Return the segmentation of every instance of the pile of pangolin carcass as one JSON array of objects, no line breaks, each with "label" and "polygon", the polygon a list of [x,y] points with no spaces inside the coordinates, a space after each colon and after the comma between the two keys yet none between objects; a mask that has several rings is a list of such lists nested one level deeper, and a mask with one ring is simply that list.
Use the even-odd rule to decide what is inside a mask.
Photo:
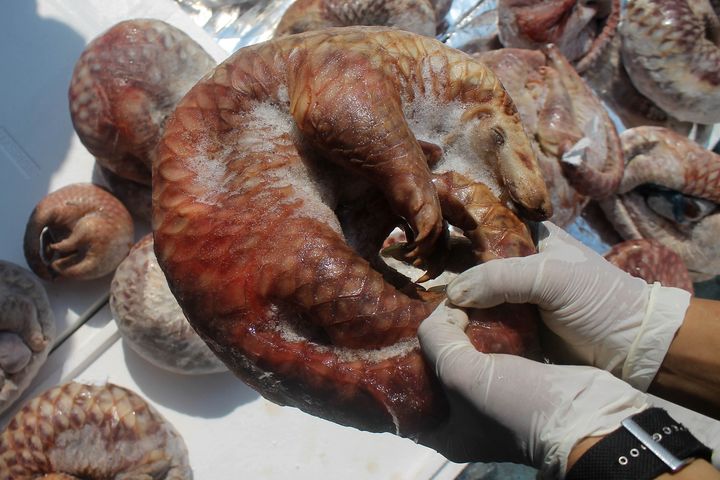
[{"label": "pile of pangolin carcass", "polygon": [[[268,399],[348,426],[416,438],[447,416],[447,401],[419,352],[415,328],[443,298],[442,289],[426,282],[499,257],[534,254],[530,224],[546,219],[567,227],[589,206],[595,207],[597,227],[613,245],[605,258],[638,277],[687,289],[720,273],[720,157],[687,138],[692,125],[720,122],[720,57],[717,13],[710,2],[631,0],[621,8],[620,1],[498,0],[496,49],[466,53],[435,40],[451,3],[447,1],[342,2],[298,0],[287,11],[270,41],[242,48],[219,65],[185,33],[159,20],[137,19],[117,24],[89,43],[76,64],[69,90],[70,112],[75,131],[96,160],[105,185],[72,184],[47,195],[30,214],[23,244],[28,267],[44,281],[60,281],[61,277],[90,280],[113,274],[110,307],[125,341],[145,359],[171,371],[196,375],[229,369]],[[183,439],[137,396],[117,386],[93,387],[70,383],[47,392],[23,407],[0,438],[0,470],[15,478],[36,473],[71,472],[103,478],[118,472],[172,472],[174,479],[190,476]],[[22,268],[3,261],[0,407],[5,410],[27,387],[53,342],[54,324],[41,282]],[[53,422],[72,401],[86,409],[74,416],[95,427],[119,409],[134,413],[136,426],[102,438],[111,453],[119,443],[154,434],[133,461],[104,461],[87,471],[87,458],[66,458],[57,452],[54,436],[79,426],[60,423],[39,442],[23,438],[28,422]],[[534,309],[528,305],[472,311],[468,333],[479,350],[541,356]],[[153,233],[135,243],[134,221],[152,222]]]}]

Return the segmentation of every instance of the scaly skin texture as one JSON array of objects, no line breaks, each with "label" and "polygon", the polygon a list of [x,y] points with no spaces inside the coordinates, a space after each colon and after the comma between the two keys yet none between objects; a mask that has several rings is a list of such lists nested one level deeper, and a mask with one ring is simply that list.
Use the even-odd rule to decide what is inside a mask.
[{"label": "scaly skin texture", "polygon": [[[613,194],[619,185],[622,175],[624,164],[617,132],[605,109],[597,97],[577,74],[569,63],[555,47],[550,46],[542,50],[511,49],[507,48],[474,55],[478,59],[488,65],[502,81],[518,108],[524,126],[530,137],[550,190],[553,203],[553,222],[562,226],[570,224],[581,211],[591,198],[600,199]],[[580,147],[579,163],[575,164],[564,159],[583,138],[586,145]]]},{"label": "scaly skin texture", "polygon": [[119,176],[108,169],[96,164],[101,176],[114,196],[120,200],[134,218],[150,223],[152,214],[152,196],[151,187]]},{"label": "scaly skin texture", "polygon": [[55,336],[55,325],[53,316],[45,290],[38,280],[29,271],[9,262],[0,260],[0,413],[8,408],[27,387],[45,361]]},{"label": "scaly skin texture", "polygon": [[118,200],[105,190],[92,184],[72,184],[49,194],[40,201],[31,214],[26,226],[23,245],[26,261],[35,274],[46,280],[53,280],[59,277],[87,280],[98,278],[112,272],[127,254],[133,243],[134,229],[132,219],[128,211]]},{"label": "scaly skin texture", "polygon": [[40,478],[71,480],[137,479],[190,480],[192,476],[183,439],[172,426],[154,409],[135,393],[113,384],[98,386],[71,382],[51,389],[27,403],[12,419],[0,436],[0,480],[29,480]]},{"label": "scaly skin texture", "polygon": [[331,27],[366,26],[382,26],[393,27],[427,36],[434,36],[436,31],[436,13],[432,2],[427,0],[296,0],[284,13],[275,31],[274,37],[278,37]]},{"label": "scaly skin texture", "polygon": [[81,141],[96,158],[99,164],[121,178],[150,187],[151,166],[164,122],[176,104],[196,81],[215,66],[214,60],[193,40],[183,32],[162,21],[149,19],[135,19],[118,23],[90,43],[82,53],[75,66],[69,89],[69,103],[72,122]]},{"label": "scaly skin texture", "polygon": [[582,76],[595,92],[617,116],[626,128],[646,125],[661,126],[672,129],[685,135],[689,134],[693,124],[688,122],[683,122],[669,115],[650,100],[639,92],[630,79],[622,62],[621,49],[621,35],[616,35],[605,50],[600,55],[594,67],[585,71]]},{"label": "scaly skin texture", "polygon": [[[625,174],[617,195],[602,202],[601,207],[616,230],[626,239],[654,239],[679,254],[687,266],[694,281],[706,280],[720,273],[720,214],[717,205],[720,201],[720,156],[701,147],[687,138],[672,131],[661,127],[637,127],[623,132],[621,138],[626,164]],[[649,185],[662,187],[663,191],[643,191],[642,187]]]},{"label": "scaly skin texture", "polygon": [[[353,27],[300,34],[241,49],[189,92],[167,123],[153,177],[155,251],[174,294],[196,330],[235,373],[269,399],[347,425],[372,431],[391,431],[410,437],[442,420],[447,413],[445,400],[418,349],[415,329],[442,297],[410,286],[401,292],[372,267],[374,261],[357,253],[377,251],[392,227],[405,220],[412,240],[405,256],[408,261],[433,265],[443,229],[443,216],[463,226],[479,249],[499,256],[520,255],[534,250],[525,225],[513,217],[510,207],[537,219],[551,215],[549,196],[512,101],[490,70],[464,54],[427,37],[380,27]],[[378,234],[373,236],[342,222],[363,215],[363,206],[370,206]],[[484,320],[520,318],[532,330],[534,312],[496,309],[483,315]],[[507,336],[501,338],[499,350],[520,353],[529,347]]]},{"label": "scaly skin texture", "polygon": [[676,253],[655,240],[649,239],[640,239],[636,240],[628,240],[617,244],[604,256],[608,261],[634,276],[643,279],[649,283],[658,282],[665,286],[681,288],[694,293],[693,285],[688,271],[681,257]]},{"label": "scaly skin texture", "polygon": [[639,91],[671,115],[683,121],[711,124],[720,121],[720,22],[717,9],[707,0],[634,0],[628,3],[621,28],[623,63],[633,83]]},{"label": "scaly skin texture", "polygon": [[141,356],[158,367],[177,373],[186,374],[204,374],[225,371],[225,366],[210,350],[189,324],[176,300],[172,295],[154,254],[152,234],[148,234],[135,244],[128,255],[117,268],[111,284],[109,304],[114,318],[125,341]]},{"label": "scaly skin texture", "polygon": [[549,44],[555,44],[559,49],[574,65],[578,72],[582,73],[595,65],[598,59],[616,34],[620,16],[620,0],[604,0],[597,2],[589,2],[585,0],[498,0],[498,25],[500,42],[506,47],[529,49],[537,49]]}]

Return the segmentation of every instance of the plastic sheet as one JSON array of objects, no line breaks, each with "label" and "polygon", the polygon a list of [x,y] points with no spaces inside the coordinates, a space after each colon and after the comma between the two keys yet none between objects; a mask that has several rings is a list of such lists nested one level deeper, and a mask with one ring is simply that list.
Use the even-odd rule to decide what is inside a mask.
[{"label": "plastic sheet", "polygon": [[213,37],[222,48],[231,53],[242,47],[269,40],[283,13],[294,0],[176,0],[179,5],[202,27]]}]

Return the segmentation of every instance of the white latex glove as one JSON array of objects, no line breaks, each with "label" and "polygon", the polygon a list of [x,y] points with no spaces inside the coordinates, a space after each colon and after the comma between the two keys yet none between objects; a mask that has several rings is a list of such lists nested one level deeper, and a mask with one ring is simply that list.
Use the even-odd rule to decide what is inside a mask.
[{"label": "white latex glove", "polygon": [[[468,320],[464,311],[442,304],[420,325],[418,333],[423,352],[451,398],[451,418],[447,425],[419,441],[456,461],[511,461],[525,463],[539,468],[544,478],[562,478],[565,473],[568,455],[577,442],[586,437],[606,434],[620,427],[622,420],[649,407],[646,395],[603,370],[584,366],[563,366],[540,363],[517,356],[479,353],[464,332]],[[473,418],[453,394],[470,403],[478,415]]]},{"label": "white latex glove", "polygon": [[539,224],[538,253],[527,257],[493,260],[463,272],[448,286],[447,295],[453,304],[464,307],[486,308],[503,303],[531,303],[537,305],[545,325],[560,338],[575,360],[609,371],[642,391],[646,391],[656,374],[683,319],[690,300],[690,294],[684,290],[662,286],[658,283],[651,285],[621,270],[550,222]]}]

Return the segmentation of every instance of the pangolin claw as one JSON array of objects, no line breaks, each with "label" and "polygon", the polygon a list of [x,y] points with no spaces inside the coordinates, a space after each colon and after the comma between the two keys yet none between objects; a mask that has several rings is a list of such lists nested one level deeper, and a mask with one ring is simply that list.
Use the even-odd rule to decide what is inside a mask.
[{"label": "pangolin claw", "polygon": [[43,279],[50,280],[62,277],[86,280],[100,277],[112,272],[127,254],[133,241],[134,226],[128,211],[118,200],[105,190],[92,184],[72,184],[51,193],[41,200],[33,211],[27,223],[23,245],[26,260],[33,272]]}]

